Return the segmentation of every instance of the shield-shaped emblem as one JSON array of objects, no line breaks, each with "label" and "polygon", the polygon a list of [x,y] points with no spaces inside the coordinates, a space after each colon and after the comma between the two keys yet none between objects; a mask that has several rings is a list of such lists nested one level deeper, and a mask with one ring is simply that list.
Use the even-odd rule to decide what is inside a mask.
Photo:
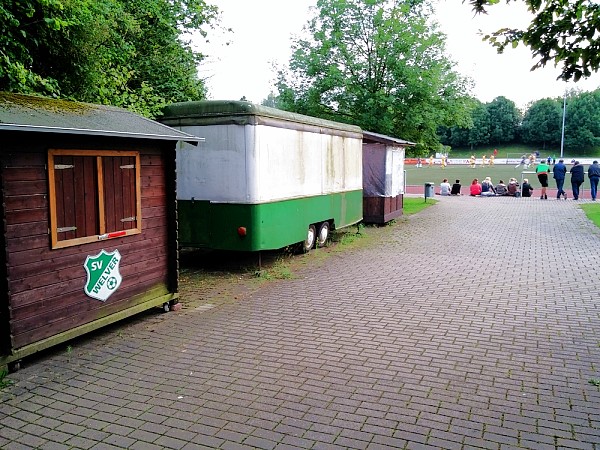
[{"label": "shield-shaped emblem", "polygon": [[122,279],[119,269],[119,265],[121,258],[119,251],[115,249],[112,253],[107,252],[103,249],[96,256],[87,256],[84,266],[87,273],[87,281],[84,290],[87,295],[95,299],[102,301],[106,301],[117,289],[120,286]]}]

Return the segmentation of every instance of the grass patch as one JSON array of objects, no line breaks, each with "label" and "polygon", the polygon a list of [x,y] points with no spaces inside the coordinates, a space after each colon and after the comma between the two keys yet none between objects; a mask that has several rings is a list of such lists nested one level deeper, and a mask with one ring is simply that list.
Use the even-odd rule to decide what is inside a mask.
[{"label": "grass patch", "polygon": [[331,243],[339,246],[350,245],[354,243],[358,240],[363,239],[365,236],[364,232],[365,228],[364,224],[361,223],[356,226],[347,227],[340,230],[336,230],[330,237]]},{"label": "grass patch", "polygon": [[[491,144],[474,148],[451,148],[449,155],[450,158],[461,158],[468,157],[473,153],[479,158],[484,154],[491,155],[495,147],[498,151],[497,158],[505,158],[508,153],[524,153],[529,154],[538,150],[541,155],[555,155],[557,158],[560,154],[560,148],[542,148],[538,146],[532,146],[524,144],[496,145]],[[600,156],[600,148],[592,149],[577,149],[577,155],[567,149],[563,155],[565,160],[572,157],[591,157]]]},{"label": "grass patch", "polygon": [[289,279],[293,278],[293,274],[290,265],[290,255],[285,255],[278,258],[265,269],[255,270],[255,276],[263,280],[284,279]]},{"label": "grass patch", "polygon": [[406,195],[403,200],[403,215],[409,215],[417,213],[426,208],[433,205],[439,201],[434,199],[428,199],[426,203],[423,198],[406,197]]},{"label": "grass patch", "polygon": [[580,207],[585,213],[588,218],[600,229],[600,204],[591,203],[589,204],[582,204]]},{"label": "grass patch", "polygon": [[6,378],[6,377],[8,374],[8,370],[6,369],[0,369],[0,389],[2,389],[12,384],[12,381]]}]

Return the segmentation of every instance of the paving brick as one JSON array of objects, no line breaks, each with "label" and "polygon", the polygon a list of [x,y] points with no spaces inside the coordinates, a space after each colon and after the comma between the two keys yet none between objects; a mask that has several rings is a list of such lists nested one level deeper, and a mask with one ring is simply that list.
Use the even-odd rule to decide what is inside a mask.
[{"label": "paving brick", "polygon": [[[189,299],[177,315],[148,314],[118,328],[128,337],[117,336],[117,327],[77,343],[77,364],[60,348],[13,375],[18,382],[0,394],[0,447],[17,446],[23,436],[47,445],[106,448],[128,445],[132,448],[298,448],[455,448],[553,448],[555,439],[566,448],[594,448],[598,441],[600,393],[587,383],[597,375],[599,320],[590,286],[596,285],[600,256],[586,254],[584,249],[597,247],[598,232],[574,202],[543,202],[538,199],[477,199],[466,197],[443,198],[434,206],[389,226],[370,230],[369,243],[314,259],[310,254],[295,268],[294,278],[261,283],[232,299],[225,290],[199,293],[200,300]],[[193,301],[213,304],[205,313],[193,312]],[[481,272],[481,261],[510,269]],[[578,279],[574,285],[555,284],[554,273],[561,273],[561,280]],[[182,297],[191,296],[191,288],[181,281]]]}]

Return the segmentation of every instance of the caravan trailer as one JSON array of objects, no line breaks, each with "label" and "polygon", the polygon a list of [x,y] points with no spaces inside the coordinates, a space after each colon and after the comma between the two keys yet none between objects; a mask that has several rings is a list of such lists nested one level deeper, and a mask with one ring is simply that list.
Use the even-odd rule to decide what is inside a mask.
[{"label": "caravan trailer", "polygon": [[177,148],[177,193],[179,217],[179,243],[181,247],[204,247],[223,250],[256,251],[282,248],[299,242],[307,252],[315,245],[324,245],[330,231],[358,223],[362,218],[362,131],[359,127],[292,113],[243,101],[200,101],[173,104],[165,108],[161,122],[191,135],[205,137],[205,142],[197,147],[182,143]]}]

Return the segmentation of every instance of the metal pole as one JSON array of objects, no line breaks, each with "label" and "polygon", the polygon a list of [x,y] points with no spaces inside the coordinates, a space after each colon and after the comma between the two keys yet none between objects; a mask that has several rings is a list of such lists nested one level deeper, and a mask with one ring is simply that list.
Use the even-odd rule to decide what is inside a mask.
[{"label": "metal pole", "polygon": [[566,96],[567,92],[565,88],[565,91],[563,99],[563,110],[562,125],[561,140],[560,157],[563,158],[564,146],[564,140],[565,126],[566,106]]}]

